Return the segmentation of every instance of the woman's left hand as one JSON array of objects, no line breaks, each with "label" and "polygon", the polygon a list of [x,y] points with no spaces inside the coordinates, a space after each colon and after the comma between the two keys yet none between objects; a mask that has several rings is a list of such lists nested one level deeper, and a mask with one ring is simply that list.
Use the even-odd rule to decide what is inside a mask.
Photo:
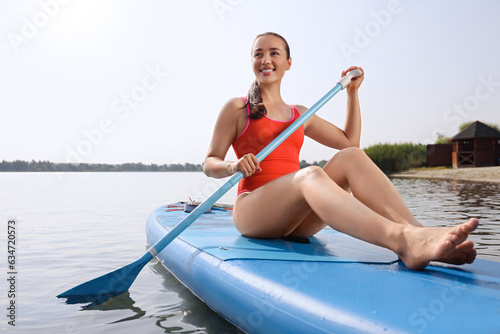
[{"label": "woman's left hand", "polygon": [[352,66],[342,72],[342,77],[343,77],[350,71],[357,69],[361,70],[362,74],[361,76],[351,79],[351,81],[347,88],[347,90],[348,92],[357,91],[359,88],[364,79],[364,70],[360,67],[356,66]]}]

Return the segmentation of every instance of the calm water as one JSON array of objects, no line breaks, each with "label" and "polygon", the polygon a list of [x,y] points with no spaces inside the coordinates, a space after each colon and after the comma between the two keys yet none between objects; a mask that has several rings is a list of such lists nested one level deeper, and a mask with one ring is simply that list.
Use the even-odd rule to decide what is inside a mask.
[{"label": "calm water", "polygon": [[[0,216],[2,221],[0,266],[5,271],[0,287],[1,309],[5,310],[8,302],[7,295],[7,221],[16,220],[17,253],[16,258],[17,282],[16,293],[16,328],[9,326],[5,314],[1,316],[0,331],[18,333],[239,333],[237,329],[218,316],[197,299],[160,264],[151,261],[142,271],[128,293],[97,307],[82,310],[82,305],[68,305],[54,296],[78,284],[128,264],[143,254],[146,248],[145,221],[150,212],[163,204],[189,199],[203,199],[220,186],[224,181],[208,179],[201,173],[0,173]],[[412,212],[426,225],[442,225],[461,222],[472,216],[478,217],[483,225],[471,238],[477,245],[480,258],[500,261],[500,184],[422,180],[393,179]],[[232,203],[235,197],[234,189],[219,202]]]}]

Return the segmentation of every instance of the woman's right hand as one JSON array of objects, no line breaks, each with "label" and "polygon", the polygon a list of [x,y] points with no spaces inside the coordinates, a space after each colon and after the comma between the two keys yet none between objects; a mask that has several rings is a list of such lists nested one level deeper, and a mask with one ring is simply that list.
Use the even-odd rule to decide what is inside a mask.
[{"label": "woman's right hand", "polygon": [[256,172],[260,172],[262,171],[258,160],[255,156],[254,154],[250,153],[245,155],[231,165],[231,170],[232,174],[237,173],[235,172],[240,171],[245,175],[243,176],[248,177],[252,175]]}]

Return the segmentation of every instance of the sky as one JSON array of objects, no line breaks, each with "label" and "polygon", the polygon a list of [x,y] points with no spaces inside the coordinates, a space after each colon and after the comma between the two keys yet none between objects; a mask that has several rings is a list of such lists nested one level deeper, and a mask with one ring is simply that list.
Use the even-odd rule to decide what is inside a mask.
[{"label": "sky", "polygon": [[[232,97],[245,96],[254,78],[250,64],[250,50],[256,34],[268,31],[278,32],[287,39],[291,47],[292,67],[283,78],[282,95],[286,103],[311,106],[336,84],[342,71],[351,65],[363,66],[366,77],[359,91],[362,117],[361,148],[380,143],[433,143],[439,134],[454,136],[462,123],[477,120],[500,125],[500,1],[430,0],[372,0],[368,1],[304,0],[140,0],[7,0],[0,3],[0,160],[48,160],[54,162],[116,163],[136,162],[164,164],[203,162],[216,118],[223,104]],[[316,114],[342,127],[344,122],[346,102],[345,92],[340,92]],[[330,159],[336,151],[307,139],[300,156],[309,162]],[[230,150],[226,159],[234,159],[234,153]]]}]

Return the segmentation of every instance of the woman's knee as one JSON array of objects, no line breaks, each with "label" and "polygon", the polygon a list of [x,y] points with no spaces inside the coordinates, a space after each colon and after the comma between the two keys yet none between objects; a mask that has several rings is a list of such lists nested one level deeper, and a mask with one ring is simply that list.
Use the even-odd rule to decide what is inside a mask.
[{"label": "woman's knee", "polygon": [[321,167],[317,166],[310,166],[300,170],[296,175],[297,178],[302,179],[321,178],[327,176],[325,172]]},{"label": "woman's knee", "polygon": [[340,159],[342,159],[350,161],[355,161],[361,159],[366,159],[367,157],[366,153],[361,149],[357,147],[351,147],[343,149],[336,154],[337,157],[338,155]]},{"label": "woman's knee", "polygon": [[358,167],[362,167],[366,165],[369,160],[369,158],[362,149],[355,147],[349,147],[351,148],[346,148],[339,151],[335,155],[328,163],[324,168],[325,171],[330,177],[335,182],[346,191],[349,191],[350,186],[349,185],[348,176],[352,174],[353,171],[358,169]]},{"label": "woman's knee", "polygon": [[362,149],[355,147],[351,147],[340,150],[335,155],[330,161],[327,168],[332,168],[337,169],[343,166],[350,169],[356,166],[365,164],[366,162],[370,160],[366,154]]}]

